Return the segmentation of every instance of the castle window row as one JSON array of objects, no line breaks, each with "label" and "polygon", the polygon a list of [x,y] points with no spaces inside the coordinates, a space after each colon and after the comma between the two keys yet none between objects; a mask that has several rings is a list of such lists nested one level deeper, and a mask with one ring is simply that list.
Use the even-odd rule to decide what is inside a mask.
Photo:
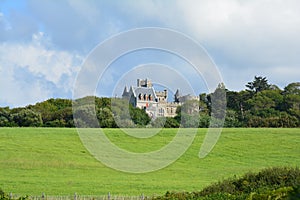
[{"label": "castle window row", "polygon": [[152,101],[153,99],[152,95],[150,93],[149,95],[140,93],[138,96],[139,101],[140,100],[144,100],[148,101],[148,100]]}]

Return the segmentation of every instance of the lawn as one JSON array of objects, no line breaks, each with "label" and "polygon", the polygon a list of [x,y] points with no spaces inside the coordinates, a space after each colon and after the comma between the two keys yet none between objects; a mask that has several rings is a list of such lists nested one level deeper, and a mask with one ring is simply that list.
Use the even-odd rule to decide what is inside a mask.
[{"label": "lawn", "polygon": [[[160,195],[168,191],[198,191],[210,183],[250,171],[258,171],[263,168],[274,166],[300,166],[300,129],[224,129],[218,142],[212,152],[203,159],[199,159],[198,154],[207,129],[199,129],[196,138],[188,150],[175,162],[167,167],[157,171],[141,174],[136,174],[121,172],[107,167],[95,159],[85,148],[81,142],[76,129],[50,128],[0,128],[0,186],[4,191],[22,195],[28,194],[33,195],[39,195],[43,193],[50,195],[68,195],[76,193],[86,195],[103,195],[109,193],[119,195],[130,195],[134,196],[142,194],[149,195]],[[157,150],[171,141],[176,133],[176,129],[165,129],[158,134],[150,138],[144,139],[133,138],[128,136],[118,129],[105,129],[106,133],[112,142],[120,147],[137,153]],[[141,132],[150,130],[140,128]]]}]

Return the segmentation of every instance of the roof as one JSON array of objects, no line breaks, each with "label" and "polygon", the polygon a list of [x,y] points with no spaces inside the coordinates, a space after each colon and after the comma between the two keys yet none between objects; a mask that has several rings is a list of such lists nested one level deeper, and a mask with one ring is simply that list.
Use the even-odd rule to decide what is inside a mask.
[{"label": "roof", "polygon": [[132,86],[131,88],[135,97],[139,94],[145,94],[149,95],[149,94],[155,98],[157,98],[156,93],[155,95],[155,91],[153,87],[150,88],[146,87],[136,87]]}]

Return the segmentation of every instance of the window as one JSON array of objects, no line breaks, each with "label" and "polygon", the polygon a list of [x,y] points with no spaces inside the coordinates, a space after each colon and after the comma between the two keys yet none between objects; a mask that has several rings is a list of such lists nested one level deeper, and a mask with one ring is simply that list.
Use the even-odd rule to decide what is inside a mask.
[{"label": "window", "polygon": [[159,114],[157,115],[161,116],[164,116],[164,109],[163,108],[159,108]]}]

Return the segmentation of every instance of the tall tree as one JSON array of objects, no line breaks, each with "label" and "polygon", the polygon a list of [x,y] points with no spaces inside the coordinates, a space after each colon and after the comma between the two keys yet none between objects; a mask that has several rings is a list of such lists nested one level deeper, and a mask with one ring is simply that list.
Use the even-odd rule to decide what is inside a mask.
[{"label": "tall tree", "polygon": [[254,93],[262,92],[261,91],[265,90],[270,89],[271,85],[267,83],[269,82],[268,81],[266,77],[256,76],[254,77],[254,81],[250,82],[249,81],[246,85],[246,87],[250,89],[247,90]]}]

